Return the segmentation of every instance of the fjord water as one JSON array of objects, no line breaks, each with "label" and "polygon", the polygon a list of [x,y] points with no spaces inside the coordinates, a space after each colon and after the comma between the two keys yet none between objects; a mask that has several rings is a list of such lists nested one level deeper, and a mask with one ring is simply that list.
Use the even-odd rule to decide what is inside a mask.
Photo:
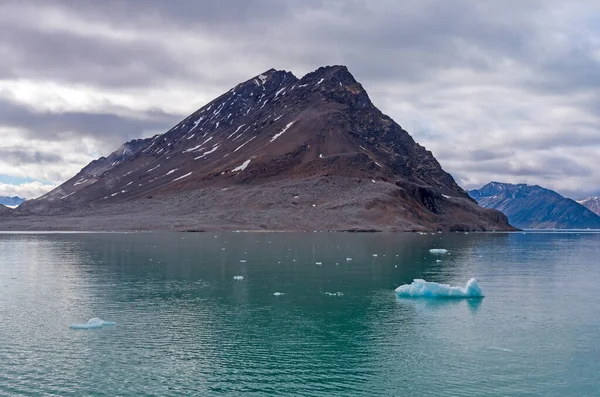
[{"label": "fjord water", "polygon": [[[392,396],[594,396],[600,394],[600,301],[600,233],[437,234],[251,233],[41,234],[0,234],[0,395],[123,395],[237,395]],[[396,298],[393,289],[416,278],[462,286],[471,277],[476,277],[486,296],[483,300],[425,300]],[[70,330],[69,325],[94,317],[117,322],[116,326],[90,330]],[[450,255],[430,255],[430,248],[448,248]]]}]

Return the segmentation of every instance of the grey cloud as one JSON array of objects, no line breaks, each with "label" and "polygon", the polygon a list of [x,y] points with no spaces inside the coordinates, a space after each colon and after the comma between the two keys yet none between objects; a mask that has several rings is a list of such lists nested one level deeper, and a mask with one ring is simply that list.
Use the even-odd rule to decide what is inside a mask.
[{"label": "grey cloud", "polygon": [[155,131],[164,132],[181,119],[180,115],[169,114],[159,111],[138,113],[139,118],[121,116],[114,114],[104,113],[66,112],[59,113],[46,111],[42,112],[5,99],[0,99],[0,119],[2,125],[14,127],[24,130],[28,137],[41,140],[54,141],[66,140],[74,138],[89,137],[95,138],[103,143],[104,148],[115,148],[127,140],[140,137],[149,131]]},{"label": "grey cloud", "polygon": [[46,164],[59,163],[64,161],[64,159],[60,154],[29,149],[18,147],[14,147],[9,149],[4,148],[0,148],[0,160],[7,163],[17,166],[27,163]]}]

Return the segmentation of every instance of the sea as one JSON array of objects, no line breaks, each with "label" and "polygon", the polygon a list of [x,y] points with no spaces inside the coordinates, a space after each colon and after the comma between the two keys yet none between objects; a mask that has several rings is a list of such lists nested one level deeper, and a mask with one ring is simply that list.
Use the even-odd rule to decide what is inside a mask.
[{"label": "sea", "polygon": [[[0,233],[0,396],[495,396],[600,396],[600,233],[573,231],[538,233],[528,231],[512,233],[233,233]],[[464,287],[468,279],[475,277],[485,296],[477,299],[399,298],[394,289],[415,279]],[[71,324],[86,324],[92,317],[117,324],[72,330]],[[432,254],[429,249],[447,249],[447,254]]]}]

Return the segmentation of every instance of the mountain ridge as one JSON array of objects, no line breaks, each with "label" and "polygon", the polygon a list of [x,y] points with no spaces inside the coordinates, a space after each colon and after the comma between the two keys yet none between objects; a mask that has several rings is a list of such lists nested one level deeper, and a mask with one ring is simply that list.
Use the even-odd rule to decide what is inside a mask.
[{"label": "mountain ridge", "polygon": [[516,227],[530,229],[574,229],[587,228],[600,229],[600,217],[572,199],[567,198],[554,191],[542,187],[538,185],[514,184],[495,182],[491,182],[478,189],[470,190],[469,194],[483,207],[496,209],[504,213],[508,218],[510,223]]}]

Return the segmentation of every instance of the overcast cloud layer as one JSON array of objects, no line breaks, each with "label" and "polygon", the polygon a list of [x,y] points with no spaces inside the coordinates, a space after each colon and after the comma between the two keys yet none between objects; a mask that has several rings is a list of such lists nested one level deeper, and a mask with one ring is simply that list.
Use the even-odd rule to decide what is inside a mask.
[{"label": "overcast cloud layer", "polygon": [[600,3],[596,0],[404,0],[282,1],[278,0],[182,1],[137,0],[21,1],[3,0],[0,7],[0,195],[17,194],[32,198],[69,178],[91,160],[108,154],[129,139],[165,132],[179,120],[238,83],[271,68],[290,70],[299,77],[323,65],[345,64],[367,90],[374,103],[406,129],[420,143],[429,149],[464,189],[476,188],[490,181],[539,184],[575,198],[600,193]]}]

